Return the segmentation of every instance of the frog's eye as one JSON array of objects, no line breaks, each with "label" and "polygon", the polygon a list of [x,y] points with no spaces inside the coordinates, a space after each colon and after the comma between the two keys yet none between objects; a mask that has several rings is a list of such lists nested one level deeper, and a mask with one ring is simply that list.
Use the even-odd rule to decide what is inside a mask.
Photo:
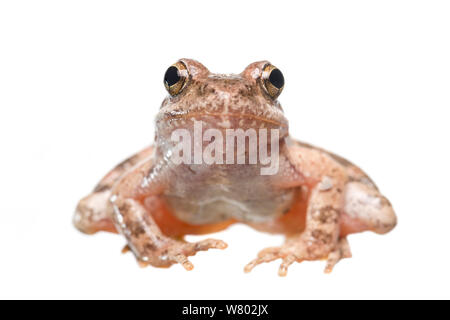
[{"label": "frog's eye", "polygon": [[282,73],[279,69],[272,65],[269,64],[264,67],[261,79],[262,79],[262,85],[265,91],[274,99],[278,97],[282,91],[284,87],[284,77]]},{"label": "frog's eye", "polygon": [[170,95],[174,96],[180,93],[185,86],[188,76],[188,72],[186,67],[183,62],[180,61],[169,67],[165,73],[164,78],[164,84],[166,89]]}]

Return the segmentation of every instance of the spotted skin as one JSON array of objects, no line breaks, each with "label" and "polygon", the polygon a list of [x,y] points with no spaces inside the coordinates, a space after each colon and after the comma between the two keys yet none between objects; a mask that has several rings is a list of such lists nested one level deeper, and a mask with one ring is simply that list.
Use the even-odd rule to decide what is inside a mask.
[{"label": "spotted skin", "polygon": [[[91,194],[81,200],[74,215],[74,224],[80,231],[91,234],[100,231],[120,232],[128,242],[124,251],[131,251],[141,266],[167,267],[179,263],[187,270],[194,268],[189,258],[198,252],[213,249],[224,249],[227,245],[221,240],[209,239],[194,243],[186,242],[183,237],[188,234],[206,234],[222,230],[237,222],[246,224],[260,231],[286,235],[286,241],[282,246],[263,249],[244,269],[247,273],[259,264],[280,259],[279,275],[285,276],[291,263],[309,260],[326,260],[325,272],[330,272],[341,259],[352,257],[347,235],[364,231],[371,231],[381,234],[387,233],[395,227],[397,220],[391,204],[379,191],[371,179],[359,168],[343,158],[325,150],[290,138],[288,132],[288,122],[276,97],[282,91],[272,87],[267,91],[267,71],[275,68],[266,61],[254,62],[238,75],[213,74],[196,60],[182,59],[176,64],[183,67],[183,82],[170,89],[172,94],[164,100],[156,118],[155,144],[143,150],[120,164],[104,177]],[[204,129],[213,128],[223,132],[227,129],[276,129],[279,133],[279,168],[276,174],[269,176],[259,175],[260,165],[233,165],[219,164],[175,165],[171,159],[171,134],[176,129],[185,129],[192,133],[194,120],[202,123]]]}]

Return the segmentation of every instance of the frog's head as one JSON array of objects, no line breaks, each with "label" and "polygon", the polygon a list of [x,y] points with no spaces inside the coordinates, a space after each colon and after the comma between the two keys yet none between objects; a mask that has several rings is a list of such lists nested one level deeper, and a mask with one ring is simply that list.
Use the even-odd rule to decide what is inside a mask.
[{"label": "frog's head", "polygon": [[267,61],[256,62],[249,65],[242,73],[228,75],[211,73],[208,69],[195,60],[181,59],[167,69],[164,78],[164,84],[169,94],[164,100],[156,119],[157,135],[167,137],[175,129],[181,128],[189,130],[193,129],[195,121],[201,121],[204,129],[211,128],[222,130],[231,129],[241,129],[246,130],[250,128],[257,130],[262,128],[279,130],[279,137],[284,138],[288,133],[288,122],[277,99],[284,87],[284,78],[281,71]]}]

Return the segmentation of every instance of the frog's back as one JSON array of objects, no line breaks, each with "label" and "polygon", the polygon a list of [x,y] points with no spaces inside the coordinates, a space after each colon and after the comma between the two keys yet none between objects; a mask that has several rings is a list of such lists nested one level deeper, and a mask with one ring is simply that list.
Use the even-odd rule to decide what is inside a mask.
[{"label": "frog's back", "polygon": [[344,158],[329,151],[322,148],[317,147],[308,143],[296,140],[295,139],[295,143],[301,147],[309,149],[318,150],[316,151],[324,153],[330,157],[343,167],[344,167],[348,175],[350,181],[359,181],[372,186],[377,189],[376,185],[370,177],[362,170],[357,166],[351,162]]}]

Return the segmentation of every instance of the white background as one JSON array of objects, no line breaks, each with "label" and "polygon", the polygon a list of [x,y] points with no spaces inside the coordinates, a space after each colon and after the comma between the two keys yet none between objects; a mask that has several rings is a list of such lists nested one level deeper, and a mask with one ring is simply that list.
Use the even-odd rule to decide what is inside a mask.
[{"label": "white background", "polygon": [[[449,298],[449,189],[450,27],[450,6],[448,1],[192,1],[1,1],[0,6],[0,298],[212,298],[287,299],[310,298]],[[345,156],[367,171],[394,205],[399,219],[399,226],[385,237],[368,233],[349,236],[354,258],[340,262],[331,275],[323,275],[324,262],[308,262],[292,265],[286,278],[277,277],[278,261],[261,266],[245,275],[242,268],[263,247],[282,244],[282,237],[262,234],[240,224],[213,236],[229,243],[228,250],[201,253],[191,259],[196,268],[188,273],[177,265],[169,269],[139,268],[131,254],[119,254],[125,239],[113,234],[82,235],[71,224],[72,213],[76,204],[112,166],[151,142],[153,138],[153,119],[166,92],[161,81],[166,68],[182,56],[197,59],[212,71],[240,73],[250,62],[267,59],[284,71],[286,86],[280,100],[290,121],[292,135]]]}]

